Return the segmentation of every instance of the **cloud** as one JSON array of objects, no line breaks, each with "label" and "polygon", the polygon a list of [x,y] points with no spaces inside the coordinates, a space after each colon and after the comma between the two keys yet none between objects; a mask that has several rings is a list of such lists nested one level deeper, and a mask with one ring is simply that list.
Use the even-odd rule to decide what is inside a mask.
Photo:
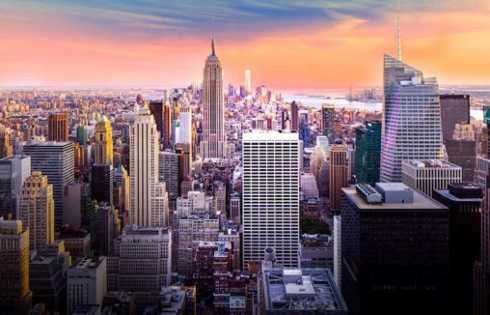
[{"label": "cloud", "polygon": [[166,0],[118,0],[110,1],[88,0],[5,0],[0,3],[0,8],[18,12],[17,15],[28,14],[33,16],[33,24],[39,18],[58,20],[73,24],[88,33],[96,32],[102,36],[114,38],[139,38],[144,40],[178,36],[205,36],[215,35],[229,38],[237,35],[245,37],[259,33],[266,33],[306,25],[335,23],[348,18],[353,18],[371,21],[379,21],[386,15],[399,9],[404,12],[413,12],[470,9],[482,5],[482,0],[399,0],[395,1],[379,0],[357,0],[353,1],[339,0],[183,0],[176,1]]}]

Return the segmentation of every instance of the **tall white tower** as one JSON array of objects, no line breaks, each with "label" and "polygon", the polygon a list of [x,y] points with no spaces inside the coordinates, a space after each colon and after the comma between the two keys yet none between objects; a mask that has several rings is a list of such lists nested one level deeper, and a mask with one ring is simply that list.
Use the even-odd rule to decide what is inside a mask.
[{"label": "tall white tower", "polygon": [[139,226],[161,226],[166,222],[165,203],[160,197],[166,197],[165,187],[161,187],[158,180],[159,172],[159,135],[155,121],[148,108],[137,108],[134,120],[130,126],[130,178],[131,190],[130,215],[129,213],[130,224],[135,224]]},{"label": "tall white tower", "polygon": [[246,69],[244,75],[245,73],[245,88],[248,94],[251,94],[252,92],[252,86],[251,71],[250,69]]},{"label": "tall white tower", "polygon": [[297,133],[260,132],[244,133],[242,142],[243,146],[242,156],[243,166],[243,186],[242,211],[243,233],[243,260],[244,266],[249,262],[263,260],[265,248],[273,248],[276,253],[277,263],[287,267],[298,267],[299,263],[299,192],[300,142]]},{"label": "tall white tower", "polygon": [[224,158],[225,149],[224,107],[223,78],[221,63],[215,53],[214,40],[212,42],[212,50],[206,61],[204,69],[203,88],[203,110],[204,114],[203,125],[203,140],[201,143],[201,155],[205,158]]}]

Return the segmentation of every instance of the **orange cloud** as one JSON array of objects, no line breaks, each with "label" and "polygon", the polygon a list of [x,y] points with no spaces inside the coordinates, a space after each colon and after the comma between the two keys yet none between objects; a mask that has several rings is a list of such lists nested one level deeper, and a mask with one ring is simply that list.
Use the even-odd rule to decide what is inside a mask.
[{"label": "orange cloud", "polygon": [[[2,60],[0,67],[0,85],[7,86],[23,84],[60,85],[147,85],[168,87],[201,82],[203,63],[210,49],[208,38],[181,38],[168,37],[152,42],[132,41],[129,35],[126,41],[105,38],[96,34],[89,34],[66,23],[45,26],[41,35],[32,24],[12,20],[1,33],[0,56]],[[335,25],[306,25],[302,27],[258,35],[253,39],[240,40],[238,31],[236,39],[217,40],[217,52],[224,67],[226,81],[233,83],[242,83],[244,69],[252,69],[254,82],[284,89],[316,89],[336,87],[379,85],[382,79],[382,54],[394,51],[394,17],[388,17],[383,21],[375,23],[357,19],[347,19]],[[490,21],[486,12],[467,12],[428,13],[402,17],[402,27],[404,58],[407,62],[421,69],[428,75],[436,75],[441,83],[485,84],[490,82],[490,65],[488,52],[490,48]]]}]

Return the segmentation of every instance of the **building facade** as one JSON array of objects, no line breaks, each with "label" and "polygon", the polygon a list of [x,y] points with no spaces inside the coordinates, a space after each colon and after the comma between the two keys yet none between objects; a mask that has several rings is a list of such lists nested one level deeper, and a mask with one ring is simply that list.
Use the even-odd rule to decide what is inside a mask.
[{"label": "building facade", "polygon": [[382,127],[380,121],[367,121],[365,125],[356,129],[356,137],[355,160],[354,158],[356,181],[359,183],[368,183],[372,185],[379,181],[380,173],[381,141],[381,131]]},{"label": "building facade", "polygon": [[242,146],[242,157],[243,165],[242,188],[243,192],[242,205],[243,238],[242,249],[242,256],[244,267],[247,263],[262,261],[265,248],[270,247],[274,248],[277,254],[278,263],[290,267],[298,267],[299,259],[299,173],[300,143],[296,133],[252,132],[243,135]]},{"label": "building facade", "polygon": [[434,190],[447,189],[448,185],[452,183],[458,183],[462,182],[462,169],[461,167],[443,160],[406,160],[402,162],[402,182],[412,188],[420,191],[432,198]]},{"label": "building facade", "polygon": [[20,198],[19,213],[19,219],[22,221],[24,229],[28,229],[30,237],[30,250],[36,250],[43,249],[54,241],[55,231],[55,214],[53,192],[53,186],[48,183],[48,178],[40,172],[35,171],[24,183]]},{"label": "building facade", "polygon": [[74,182],[74,145],[70,142],[47,142],[45,143],[33,143],[25,145],[23,149],[24,154],[31,156],[31,165],[32,171],[39,171],[48,177],[48,182],[53,185],[53,189],[55,206],[55,229],[60,230],[63,220],[63,200],[65,187]]},{"label": "building facade", "polygon": [[62,112],[58,113],[53,113],[49,115],[48,120],[48,141],[53,141],[64,142],[69,140],[69,118],[67,112]]},{"label": "building facade", "polygon": [[442,159],[442,143],[441,114],[438,85],[435,78],[424,78],[422,72],[386,54],[384,60],[384,96],[383,127],[381,153],[381,168],[380,179],[384,182],[401,182],[401,164],[403,160],[412,159]]},{"label": "building facade", "polygon": [[29,283],[29,230],[23,228],[21,220],[5,220],[0,217],[0,261],[2,261],[2,265],[0,269],[0,314],[27,314],[32,302],[32,294]]}]

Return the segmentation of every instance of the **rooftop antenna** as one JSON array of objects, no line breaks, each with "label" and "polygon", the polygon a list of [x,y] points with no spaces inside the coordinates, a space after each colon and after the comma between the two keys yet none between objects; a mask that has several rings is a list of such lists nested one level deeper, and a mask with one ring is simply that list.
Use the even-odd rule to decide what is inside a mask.
[{"label": "rooftop antenna", "polygon": [[400,1],[397,2],[398,6],[397,8],[396,25],[396,56],[399,61],[402,61],[402,47],[400,29]]}]

